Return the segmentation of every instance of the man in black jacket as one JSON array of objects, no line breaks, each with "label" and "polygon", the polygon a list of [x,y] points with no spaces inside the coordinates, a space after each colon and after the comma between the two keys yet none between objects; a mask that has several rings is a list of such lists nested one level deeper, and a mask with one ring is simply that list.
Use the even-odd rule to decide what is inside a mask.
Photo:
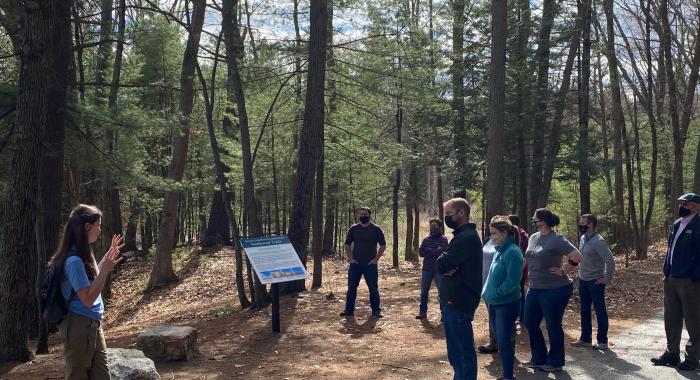
[{"label": "man in black jacket", "polygon": [[464,198],[452,198],[444,204],[445,224],[454,230],[454,236],[445,252],[439,256],[436,262],[436,268],[437,272],[444,275],[439,291],[449,360],[455,372],[454,379],[476,380],[477,376],[477,363],[472,324],[473,317],[480,300],[482,284],[481,274],[482,256],[482,248],[481,241],[477,233],[475,224],[469,222],[470,206]]},{"label": "man in black jacket", "polygon": [[[654,365],[678,366],[679,370],[694,370],[698,368],[698,362],[700,358],[700,215],[700,196],[694,193],[688,193],[678,199],[679,204],[678,211],[680,218],[674,224],[668,240],[668,249],[664,265],[664,319],[667,342],[667,348],[664,354],[657,358],[652,359]],[[684,321],[690,337],[686,347],[686,355],[684,363],[680,363],[680,343]]]}]

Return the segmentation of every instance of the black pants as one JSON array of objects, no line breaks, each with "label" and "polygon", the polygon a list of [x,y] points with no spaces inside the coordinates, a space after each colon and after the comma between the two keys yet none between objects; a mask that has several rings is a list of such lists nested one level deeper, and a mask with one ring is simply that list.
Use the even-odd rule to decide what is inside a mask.
[{"label": "black pants", "polygon": [[700,358],[700,282],[693,282],[688,278],[677,278],[669,277],[664,279],[664,319],[667,342],[667,353],[679,354],[682,331],[684,322],[688,331],[690,338],[686,346],[686,359],[697,363]]}]

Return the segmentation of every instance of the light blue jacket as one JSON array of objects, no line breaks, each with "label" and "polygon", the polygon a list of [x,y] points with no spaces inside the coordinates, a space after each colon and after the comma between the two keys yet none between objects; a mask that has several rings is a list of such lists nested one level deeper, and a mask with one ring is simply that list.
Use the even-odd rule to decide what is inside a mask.
[{"label": "light blue jacket", "polygon": [[520,289],[520,283],[522,275],[523,265],[523,257],[519,247],[512,238],[508,238],[502,245],[497,246],[482,292],[482,297],[487,304],[494,305],[505,304],[519,300],[521,296]]}]

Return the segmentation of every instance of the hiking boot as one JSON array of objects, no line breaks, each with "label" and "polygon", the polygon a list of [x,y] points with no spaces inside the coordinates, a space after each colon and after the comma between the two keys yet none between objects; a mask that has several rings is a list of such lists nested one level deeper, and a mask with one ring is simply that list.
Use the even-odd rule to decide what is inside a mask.
[{"label": "hiking boot", "polygon": [[563,367],[561,366],[543,365],[545,366],[541,367],[541,370],[548,372],[559,372],[563,370]]},{"label": "hiking boot", "polygon": [[607,343],[597,343],[592,346],[592,348],[598,350],[608,350],[609,348]]},{"label": "hiking boot", "polygon": [[416,315],[415,319],[417,319],[422,320],[427,318],[427,315],[425,314],[421,313],[417,315]]},{"label": "hiking boot", "polygon": [[590,347],[592,346],[591,342],[586,342],[579,339],[570,343],[572,347]]},{"label": "hiking boot", "polygon": [[527,361],[527,362],[522,363],[523,366],[529,368],[536,369],[540,369],[546,366],[544,365],[546,364],[535,364],[535,363],[531,361]]},{"label": "hiking boot", "polygon": [[499,352],[498,351],[497,345],[493,345],[490,343],[486,345],[481,345],[477,347],[478,351],[481,353],[486,354]]},{"label": "hiking boot", "polygon": [[686,371],[693,371],[697,369],[698,367],[698,362],[696,361],[692,361],[686,358],[686,360],[681,363],[678,367],[679,370]]},{"label": "hiking boot", "polygon": [[380,313],[374,313],[374,311],[371,315],[371,319],[372,318],[376,319],[383,318],[383,315]]},{"label": "hiking boot", "polygon": [[660,357],[651,359],[652,363],[657,366],[677,366],[680,362],[680,358],[679,354],[667,353],[661,355]]},{"label": "hiking boot", "polygon": [[342,317],[350,317],[354,316],[354,313],[352,312],[344,311],[339,314]]}]

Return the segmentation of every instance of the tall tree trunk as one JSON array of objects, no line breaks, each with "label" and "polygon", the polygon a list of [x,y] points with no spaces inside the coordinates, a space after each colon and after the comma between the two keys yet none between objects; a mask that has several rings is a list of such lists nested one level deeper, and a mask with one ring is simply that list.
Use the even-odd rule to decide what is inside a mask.
[{"label": "tall tree trunk", "polygon": [[441,220],[444,220],[444,215],[443,196],[444,192],[443,188],[442,171],[442,166],[440,162],[436,166],[436,185],[437,189],[436,191],[437,195],[436,199],[437,203],[438,215]]},{"label": "tall tree trunk", "polygon": [[[220,151],[215,131],[213,116],[213,112],[215,101],[216,75],[217,61],[215,61],[211,80],[211,96],[209,96],[205,80],[198,63],[196,65],[197,73],[200,80],[205,103],[208,132],[213,157],[217,183],[219,188],[224,207],[227,225],[230,224],[233,230],[233,243],[236,249],[237,270],[240,265],[239,255],[240,245],[240,232],[236,221],[236,217],[231,206],[231,200],[225,175],[224,168],[221,158]],[[241,275],[237,272],[236,281],[240,304],[244,308],[250,305],[245,292]],[[221,33],[216,46],[216,55],[218,55],[221,39]],[[222,25],[222,31],[224,30]]]},{"label": "tall tree trunk", "polygon": [[600,55],[596,59],[597,83],[596,89],[597,87],[598,98],[601,115],[601,132],[603,148],[602,148],[604,164],[603,169],[603,174],[605,181],[608,196],[610,199],[609,205],[612,206],[613,200],[613,195],[612,182],[609,167],[610,160],[609,157],[609,149],[607,116],[606,103],[603,82],[602,64]]},{"label": "tall tree trunk", "polygon": [[528,152],[525,140],[525,136],[530,134],[531,117],[530,113],[532,76],[528,63],[528,41],[531,31],[531,15],[530,4],[528,0],[518,0],[517,14],[518,18],[516,45],[513,52],[513,58],[510,64],[517,73],[516,94],[517,98],[515,111],[517,122],[516,140],[517,144],[517,180],[518,184],[516,201],[518,214],[522,223],[528,220],[528,172],[529,166],[527,158]]},{"label": "tall tree trunk", "polygon": [[624,199],[623,190],[624,182],[622,168],[622,131],[625,122],[622,104],[615,46],[613,0],[604,0],[604,9],[607,25],[606,54],[608,62],[612,102],[613,140],[614,189],[614,208],[617,237],[624,244],[628,244],[627,239],[624,212]]},{"label": "tall tree trunk", "polygon": [[507,0],[493,0],[491,4],[491,46],[489,120],[487,158],[488,163],[486,191],[488,195],[486,209],[486,217],[489,221],[492,216],[503,214],[505,178],[503,149],[504,145],[505,87],[505,73],[507,26]]},{"label": "tall tree trunk", "polygon": [[[311,0],[309,55],[308,65],[307,88],[304,115],[304,124],[300,133],[295,186],[289,233],[289,239],[298,253],[302,263],[306,263],[308,252],[309,226],[311,217],[312,205],[312,195],[307,189],[313,188],[315,167],[322,152],[321,139],[323,135],[324,121],[324,96],[327,38],[328,31],[327,27],[328,17],[326,0]],[[286,283],[280,290],[284,293],[305,290],[304,280]]]},{"label": "tall tree trunk", "polygon": [[571,38],[571,42],[563,74],[561,87],[556,98],[555,112],[553,120],[547,148],[547,153],[544,159],[544,169],[539,197],[537,204],[538,207],[545,207],[548,203],[555,166],[561,143],[560,139],[565,106],[568,92],[570,87],[571,75],[576,58],[584,22],[581,12],[585,10],[579,6],[579,12]]},{"label": "tall tree trunk", "polygon": [[556,0],[544,0],[541,23],[537,39],[537,48],[534,60],[537,67],[537,78],[535,84],[535,90],[533,110],[534,111],[533,126],[532,151],[532,167],[530,179],[530,202],[529,200],[530,211],[527,215],[532,215],[537,205],[540,195],[539,189],[541,185],[545,143],[544,139],[547,128],[548,85],[549,73],[550,39],[553,22],[559,8]]},{"label": "tall tree trunk", "polygon": [[630,149],[626,126],[623,123],[622,128],[622,138],[624,150],[624,157],[626,173],[626,180],[628,195],[629,218],[632,223],[632,246],[638,254],[640,250],[639,226],[637,218],[635,199],[634,188],[633,161],[633,157]]},{"label": "tall tree trunk", "polygon": [[[191,123],[191,117],[194,101],[194,80],[198,48],[203,24],[206,5],[206,0],[192,0],[193,8],[186,47],[183,57],[180,82],[180,102],[179,107],[181,120],[180,125],[180,132],[174,136],[171,164],[168,173],[168,178],[177,182],[182,180],[186,163]],[[157,250],[147,289],[151,289],[169,284],[177,279],[174,272],[172,262],[172,250],[176,240],[175,232],[177,220],[177,214],[180,192],[174,188],[166,192],[164,206],[159,222],[158,233]]]},{"label": "tall tree trunk", "polygon": [[313,206],[314,207],[312,219],[312,244],[313,266],[313,270],[312,289],[320,288],[322,284],[322,253],[324,235],[323,232],[323,208],[324,186],[324,161],[323,138],[323,129],[321,132],[321,154],[316,165],[316,179]]},{"label": "tall tree trunk", "polygon": [[0,326],[0,363],[14,361],[27,362],[33,355],[28,343],[28,314],[31,301],[35,296],[38,263],[36,231],[37,199],[40,183],[40,175],[42,168],[43,144],[48,123],[62,125],[65,119],[66,99],[70,44],[70,16],[72,1],[63,0],[24,4],[23,12],[21,65],[15,115],[15,131],[9,144],[10,169],[6,187],[6,196],[2,199],[0,231],[0,255],[3,264],[0,268]]},{"label": "tall tree trunk", "polygon": [[[226,59],[228,71],[227,84],[230,96],[233,96],[232,102],[236,106],[231,113],[237,116],[237,121],[240,132],[240,137],[242,152],[244,187],[243,201],[251,237],[263,236],[263,228],[260,219],[260,212],[255,197],[255,187],[253,173],[253,164],[250,143],[249,125],[243,85],[240,74],[238,59],[242,58],[243,48],[243,43],[240,38],[237,22],[236,11],[238,0],[224,0],[222,6],[222,28],[226,43]],[[260,282],[256,275],[254,279],[256,288],[254,306],[263,307],[267,305],[267,289]]]},{"label": "tall tree trunk", "polygon": [[[653,68],[653,64],[651,50],[651,13],[650,15],[651,0],[646,0],[646,4],[641,4],[645,14],[645,39],[644,44],[647,67],[647,88],[646,107],[651,133],[652,152],[649,183],[649,198],[646,212],[646,216],[643,223],[643,232],[641,238],[641,250],[638,254],[638,259],[646,259],[648,254],[649,232],[654,208],[656,192],[658,151],[657,124],[653,109],[654,99]],[[643,3],[645,1],[639,0]]]},{"label": "tall tree trunk", "polygon": [[461,191],[466,189],[467,185],[463,169],[466,168],[466,154],[467,134],[465,128],[466,111],[464,101],[464,36],[465,10],[466,0],[452,0],[453,11],[452,40],[452,68],[451,66],[453,99],[452,99],[453,123],[453,141],[457,164],[461,174],[456,175],[453,186],[456,190]]},{"label": "tall tree trunk", "polygon": [[578,91],[578,101],[579,117],[578,122],[579,130],[578,153],[580,191],[580,210],[581,214],[587,214],[591,212],[591,184],[589,164],[589,132],[590,79],[591,75],[590,61],[591,47],[590,34],[591,26],[591,0],[578,0],[579,11],[579,15],[583,20],[581,57],[580,64]]},{"label": "tall tree trunk", "polygon": [[406,226],[404,259],[407,261],[413,261],[417,260],[417,254],[413,250],[413,232],[414,226],[413,215],[414,217],[413,204],[414,190],[411,186],[412,182],[411,177],[413,173],[412,167],[408,169],[409,174],[406,188],[405,205]]}]

